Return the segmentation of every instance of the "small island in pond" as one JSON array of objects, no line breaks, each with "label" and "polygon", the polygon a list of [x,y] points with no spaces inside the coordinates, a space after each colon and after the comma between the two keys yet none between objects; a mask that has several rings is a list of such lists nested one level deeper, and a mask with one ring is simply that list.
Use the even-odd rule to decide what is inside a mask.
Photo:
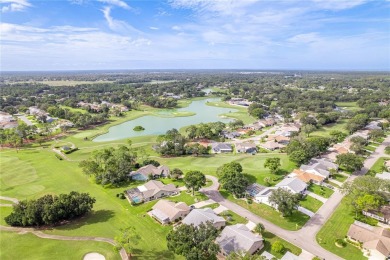
[{"label": "small island in pond", "polygon": [[145,130],[145,128],[141,126],[136,126],[132,129],[135,131],[141,131]]}]

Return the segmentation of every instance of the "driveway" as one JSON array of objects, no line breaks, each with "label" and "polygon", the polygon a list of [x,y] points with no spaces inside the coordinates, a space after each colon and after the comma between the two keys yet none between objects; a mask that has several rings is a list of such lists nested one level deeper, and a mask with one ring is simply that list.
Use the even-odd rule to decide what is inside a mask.
[{"label": "driveway", "polygon": [[29,126],[32,126],[33,124],[26,116],[22,115],[18,117],[20,118],[18,119],[20,119]]}]

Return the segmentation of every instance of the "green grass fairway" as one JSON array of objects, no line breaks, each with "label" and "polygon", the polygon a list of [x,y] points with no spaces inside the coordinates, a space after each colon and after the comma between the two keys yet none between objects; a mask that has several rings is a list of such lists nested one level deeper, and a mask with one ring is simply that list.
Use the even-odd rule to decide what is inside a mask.
[{"label": "green grass fairway", "polygon": [[253,123],[256,119],[250,116],[247,111],[247,108],[240,106],[234,106],[222,101],[217,101],[219,102],[208,102],[207,105],[219,107],[230,108],[238,110],[237,112],[232,112],[227,114],[223,114],[223,116],[225,116],[241,120],[246,124]]},{"label": "green grass fairway", "polygon": [[301,200],[300,205],[305,208],[315,213],[319,210],[318,209],[324,204],[322,202],[308,195],[303,199]]},{"label": "green grass fairway", "polygon": [[235,199],[232,195],[227,192],[222,190],[221,193],[224,197],[237,204],[257,215],[287,230],[296,230],[301,228],[309,219],[309,217],[297,211],[292,214],[294,215],[287,217],[282,217],[280,213],[268,205],[255,203],[249,204],[245,201],[240,199]]},{"label": "green grass fairway", "polygon": [[[145,214],[157,202],[152,202],[140,205],[135,207],[130,205],[127,200],[122,200],[116,197],[116,194],[121,192],[128,187],[123,187],[110,189],[106,189],[90,181],[89,177],[82,174],[77,162],[62,161],[58,160],[50,150],[22,150],[17,153],[13,150],[8,150],[1,153],[1,161],[2,169],[13,169],[14,165],[24,165],[29,171],[19,171],[18,180],[29,180],[28,184],[24,181],[14,182],[15,178],[4,170],[0,173],[2,184],[0,188],[0,195],[5,196],[14,197],[21,200],[36,198],[45,194],[52,194],[67,193],[73,190],[81,192],[88,192],[91,196],[96,198],[96,203],[93,212],[82,218],[74,221],[68,225],[60,226],[45,231],[46,233],[63,235],[68,236],[94,236],[114,238],[118,233],[121,228],[133,226],[141,238],[139,242],[135,247],[139,259],[148,259],[151,254],[155,252],[159,252],[167,258],[164,259],[172,259],[173,255],[167,250],[165,237],[171,228],[170,226],[162,226]],[[15,250],[15,254],[10,256],[14,259],[18,258]],[[36,177],[32,178],[30,172],[35,172]],[[3,208],[1,212],[9,210]],[[16,239],[11,242],[15,243]]]},{"label": "green grass fairway", "polygon": [[20,234],[9,232],[1,232],[0,255],[0,259],[4,260],[27,259],[54,259],[58,260],[79,259],[81,260],[85,254],[92,252],[96,252],[104,255],[107,260],[117,260],[121,259],[119,254],[112,245],[104,242],[84,241],[64,241],[39,238],[32,234]]},{"label": "green grass fairway", "polygon": [[361,251],[357,248],[347,243],[347,246],[344,248],[340,248],[335,245],[335,239],[343,239],[346,235],[350,226],[354,221],[354,213],[352,208],[347,203],[346,199],[343,199],[341,203],[329,219],[318,233],[317,236],[317,241],[322,247],[331,252],[343,258],[348,259],[355,260],[366,259]]},{"label": "green grass fairway", "polygon": [[318,129],[310,134],[310,136],[319,136],[328,137],[330,136],[330,132],[335,130],[343,132],[347,134],[348,133],[346,129],[345,131],[345,127],[347,124],[348,120],[346,119],[341,119],[336,123],[323,126]]},{"label": "green grass fairway", "polygon": [[313,184],[311,184],[308,189],[310,191],[316,194],[325,198],[329,198],[334,192],[334,191],[328,188],[321,186]]},{"label": "green grass fairway", "polygon": [[354,111],[358,111],[362,109],[357,105],[357,102],[337,102],[335,104],[339,107],[347,110]]},{"label": "green grass fairway", "polygon": [[283,244],[286,250],[296,255],[300,255],[303,251],[299,248],[275,235],[272,233],[266,231],[266,232],[263,233],[264,243],[264,248],[260,252],[267,251],[269,252],[279,259],[282,258],[285,253],[285,252],[282,253],[276,252],[271,249],[274,242],[279,241]]}]

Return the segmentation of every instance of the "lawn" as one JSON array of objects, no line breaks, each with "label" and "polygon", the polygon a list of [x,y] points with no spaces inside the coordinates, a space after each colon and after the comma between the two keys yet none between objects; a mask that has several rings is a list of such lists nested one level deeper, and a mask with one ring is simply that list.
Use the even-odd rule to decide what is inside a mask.
[{"label": "lawn", "polygon": [[273,246],[271,245],[277,241],[280,241],[284,246],[286,251],[290,251],[292,253],[296,255],[300,255],[303,251],[299,248],[275,235],[272,233],[265,231],[262,235],[265,240],[264,243],[264,247],[261,251],[261,253],[265,251],[267,251],[279,259],[285,254],[285,251],[281,253],[273,251],[271,247]]},{"label": "lawn", "polygon": [[332,175],[332,179],[333,179],[340,182],[344,182],[348,177],[344,175],[337,173]]},{"label": "lawn", "polygon": [[343,132],[347,134],[348,133],[345,129],[345,127],[347,123],[348,120],[346,119],[341,119],[336,123],[323,126],[318,129],[310,134],[310,136],[320,136],[329,137],[330,132],[335,130]]},{"label": "lawn", "polygon": [[321,186],[313,184],[311,184],[308,189],[310,191],[316,194],[325,198],[329,198],[334,192],[334,191],[326,187]]},{"label": "lawn", "polygon": [[[127,200],[121,200],[115,196],[121,192],[129,187],[111,188],[104,188],[92,182],[89,177],[82,174],[77,162],[59,161],[49,149],[39,150],[22,150],[17,153],[13,150],[3,151],[0,157],[2,168],[8,170],[0,172],[0,195],[14,197],[20,200],[36,198],[45,194],[52,194],[67,193],[71,191],[87,192],[96,199],[93,212],[82,218],[74,221],[70,224],[56,227],[45,231],[46,233],[70,236],[96,236],[113,238],[118,234],[120,229],[133,226],[141,238],[136,246],[138,258],[146,259],[155,252],[168,255],[166,259],[172,259],[172,254],[167,250],[165,237],[171,228],[170,226],[161,226],[144,214],[157,202],[151,202],[134,207],[129,204]],[[10,254],[13,259],[18,258],[15,254]],[[1,210],[3,218],[3,212],[9,208]],[[17,240],[12,239],[12,244]]]},{"label": "lawn", "polygon": [[346,199],[343,199],[341,203],[329,219],[318,233],[317,236],[317,241],[322,247],[331,252],[343,258],[348,259],[358,260],[362,259],[366,259],[363,255],[361,251],[357,248],[347,243],[347,246],[343,248],[340,248],[335,245],[335,239],[343,239],[346,235],[350,226],[354,221],[354,213],[352,207],[348,205]]},{"label": "lawn", "polygon": [[335,104],[339,107],[345,109],[345,110],[356,111],[357,111],[362,109],[357,105],[357,102],[336,102]]},{"label": "lawn", "polygon": [[301,212],[295,211],[292,216],[286,217],[282,217],[280,213],[268,205],[255,203],[249,204],[245,201],[240,199],[236,199],[230,194],[222,189],[221,193],[224,197],[237,204],[257,215],[287,230],[296,230],[301,228],[309,219],[309,217]]},{"label": "lawn", "polygon": [[390,157],[382,157],[378,159],[368,172],[367,174],[374,176],[375,176],[376,173],[380,173],[384,170],[382,170],[382,166],[383,166],[385,161],[390,160]]},{"label": "lawn", "polygon": [[239,223],[241,224],[245,224],[249,221],[248,220],[240,216],[234,212],[230,210],[228,210],[221,213],[220,216],[223,216],[227,222],[227,225],[234,225]]},{"label": "lawn", "polygon": [[25,259],[61,259],[65,260],[70,259],[83,259],[84,255],[90,252],[97,252],[105,256],[106,259],[114,260],[121,259],[119,253],[115,250],[113,245],[104,242],[84,241],[63,241],[39,238],[32,234],[21,234],[9,232],[1,232],[0,255],[0,259],[4,260]]},{"label": "lawn", "polygon": [[195,196],[192,196],[192,193],[187,193],[186,191],[182,191],[180,194],[180,195],[169,197],[166,199],[176,202],[184,202],[188,205],[191,205],[195,203],[201,201],[209,199],[207,197],[207,196],[199,192],[195,192]]},{"label": "lawn", "polygon": [[300,201],[300,205],[305,208],[315,213],[319,210],[318,209],[324,204],[322,202],[308,195],[305,198]]}]

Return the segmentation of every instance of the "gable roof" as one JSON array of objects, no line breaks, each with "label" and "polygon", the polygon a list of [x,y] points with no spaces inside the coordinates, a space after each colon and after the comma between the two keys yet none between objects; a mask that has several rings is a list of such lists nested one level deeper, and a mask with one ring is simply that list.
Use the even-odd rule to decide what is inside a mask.
[{"label": "gable roof", "polygon": [[211,145],[213,150],[228,150],[232,151],[233,150],[231,145],[226,143],[212,143]]},{"label": "gable roof", "polygon": [[307,172],[303,171],[299,169],[295,169],[290,175],[292,176],[290,177],[295,177],[305,182],[306,183],[311,182],[309,181],[313,181],[322,182],[324,179],[324,177]]},{"label": "gable roof", "polygon": [[261,236],[253,234],[244,224],[235,224],[237,225],[226,226],[223,230],[220,235],[216,240],[216,241],[220,246],[223,251],[227,254],[230,254],[230,252],[241,251],[248,252],[252,248],[255,243],[262,242],[263,240]]},{"label": "gable roof", "polygon": [[363,243],[363,247],[367,249],[372,249],[377,250],[386,257],[390,254],[390,231],[382,227],[374,227],[363,223],[356,220],[350,227],[348,231],[347,235],[353,239]]},{"label": "gable roof", "polygon": [[282,181],[275,185],[275,187],[279,187],[282,188],[287,187],[289,188],[296,193],[299,193],[303,191],[307,188],[307,184],[299,179],[297,178],[286,178],[282,180]]},{"label": "gable roof", "polygon": [[154,180],[150,180],[152,181],[149,181],[143,185],[142,186],[138,186],[139,191],[142,192],[143,196],[146,198],[152,197],[153,196],[157,194],[158,192],[163,191],[170,192],[174,192],[178,191],[174,184],[172,184],[164,185],[162,182]]},{"label": "gable roof", "polygon": [[141,174],[145,176],[145,177],[149,177],[149,174],[152,174],[153,176],[158,175],[169,175],[169,169],[167,166],[161,165],[157,167],[151,164],[144,166],[135,171],[131,172],[130,175]]},{"label": "gable roof", "polygon": [[327,167],[319,163],[315,163],[313,164],[305,165],[301,165],[300,169],[303,171],[310,172],[323,176],[324,178],[328,178],[330,174],[329,170],[327,170]]},{"label": "gable roof", "polygon": [[215,223],[221,222],[225,223],[226,222],[224,218],[217,215],[215,213],[211,208],[206,208],[202,209],[193,209],[182,221],[182,223],[189,225],[193,224],[196,227],[203,223],[205,224],[208,220],[209,221],[214,224]]},{"label": "gable roof", "polygon": [[[164,215],[170,219],[168,220],[172,220],[178,213],[183,212],[189,212],[190,208],[187,204],[183,202],[175,203],[171,201],[161,199],[152,207],[153,211],[153,215],[155,213],[158,215]],[[162,220],[165,218],[161,218]]]},{"label": "gable roof", "polygon": [[256,148],[256,144],[249,142],[244,142],[242,143],[238,143],[234,145],[236,145],[236,149],[247,149]]}]

